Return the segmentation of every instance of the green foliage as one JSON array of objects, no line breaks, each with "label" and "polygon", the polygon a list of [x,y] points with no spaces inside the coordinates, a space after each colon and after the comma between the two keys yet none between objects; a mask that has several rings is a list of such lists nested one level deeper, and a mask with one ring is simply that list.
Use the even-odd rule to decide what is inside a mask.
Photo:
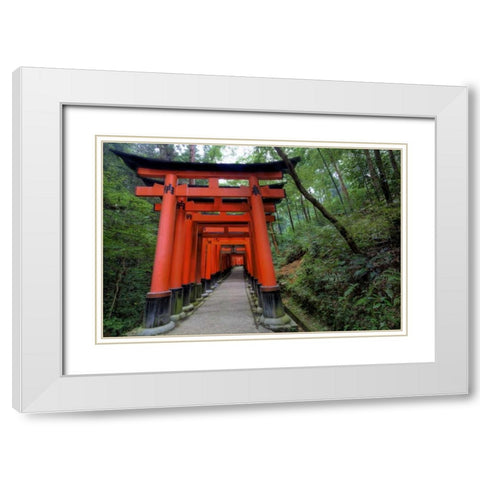
[{"label": "green foliage", "polygon": [[[279,280],[284,294],[325,330],[379,330],[400,328],[400,256],[399,239],[394,219],[399,216],[399,209],[395,207],[381,207],[349,219],[349,228],[355,233],[365,252],[365,255],[353,255],[330,226],[315,226],[309,225],[307,229],[299,227],[297,235],[288,237],[281,244],[282,256],[276,258]],[[297,269],[284,274],[281,266],[287,265],[299,250],[305,252]]]},{"label": "green foliage", "polygon": [[158,214],[154,214],[152,205],[149,201],[138,198],[134,195],[134,186],[141,183],[121,160],[110,152],[105,145],[103,189],[103,279],[104,305],[104,336],[122,335],[141,324],[145,295],[149,288],[152,261],[156,242],[156,227],[158,223]]}]

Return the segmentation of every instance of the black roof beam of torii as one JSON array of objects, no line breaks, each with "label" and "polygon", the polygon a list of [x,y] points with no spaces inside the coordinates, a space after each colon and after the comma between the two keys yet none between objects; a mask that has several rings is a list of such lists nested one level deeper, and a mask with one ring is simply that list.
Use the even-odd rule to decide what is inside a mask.
[{"label": "black roof beam of torii", "polygon": [[[170,161],[146,157],[124,152],[114,149],[110,149],[113,153],[121,158],[128,167],[135,171],[139,168],[144,168],[160,170],[179,171],[216,172],[220,173],[237,172],[249,173],[268,172],[287,172],[287,167],[283,161],[265,162],[263,163],[257,162],[245,164],[222,163],[186,162]],[[289,160],[295,165],[300,161],[300,157],[295,157]]]}]

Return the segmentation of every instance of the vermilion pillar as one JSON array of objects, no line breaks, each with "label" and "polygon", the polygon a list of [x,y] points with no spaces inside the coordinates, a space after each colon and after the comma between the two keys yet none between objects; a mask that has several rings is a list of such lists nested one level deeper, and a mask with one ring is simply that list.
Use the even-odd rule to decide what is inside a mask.
[{"label": "vermilion pillar", "polygon": [[183,292],[182,283],[183,269],[185,238],[185,197],[179,197],[176,205],[177,209],[175,223],[175,231],[173,251],[171,267],[171,272],[170,287],[172,292],[171,307],[171,320],[178,320],[186,315],[182,312],[183,306]]},{"label": "vermilion pillar", "polygon": [[260,270],[257,263],[259,260],[259,256],[257,255],[256,248],[257,248],[255,240],[255,233],[254,229],[253,220],[251,220],[250,225],[251,235],[250,242],[252,262],[252,271],[251,273],[253,278],[257,281],[258,281],[260,274]]},{"label": "vermilion pillar", "polygon": [[197,233],[197,254],[195,274],[195,282],[198,287],[200,284],[199,290],[201,297],[205,296],[205,281],[204,277],[205,261],[205,239],[201,235],[202,228],[199,225]]},{"label": "vermilion pillar", "polygon": [[192,301],[194,300],[193,295],[193,288],[194,284],[191,275],[191,265],[194,260],[193,241],[193,224],[192,215],[187,213],[185,217],[185,240],[183,262],[182,280],[183,296],[183,308],[185,311],[189,311],[193,308]]},{"label": "vermilion pillar", "polygon": [[247,272],[251,275],[253,275],[252,270],[252,262],[251,247],[251,243],[250,239],[249,239],[245,246],[246,254],[246,264]]},{"label": "vermilion pillar", "polygon": [[216,286],[218,278],[219,266],[218,268],[219,256],[219,250],[218,239],[214,239],[216,240],[212,243],[211,275],[211,279],[212,287]]},{"label": "vermilion pillar", "polygon": [[163,327],[162,331],[167,331],[175,326],[170,317],[171,298],[170,283],[171,261],[173,248],[176,206],[175,190],[177,185],[177,179],[176,175],[168,172],[165,176],[162,206],[157,237],[157,241],[150,292],[147,294],[144,319],[144,324],[146,328]]},{"label": "vermilion pillar", "polygon": [[250,203],[250,213],[251,221],[250,219],[251,242],[252,267],[252,271],[250,279],[250,284],[253,291],[254,291],[257,305],[260,311],[259,313],[262,313],[262,297],[260,293],[260,287],[262,280],[262,274],[260,264],[262,262],[262,258],[258,250],[259,246],[259,242],[256,239],[255,230],[255,226],[253,220],[253,215],[252,211],[253,209],[251,201]]},{"label": "vermilion pillar", "polygon": [[260,321],[268,328],[275,330],[282,330],[292,320],[285,313],[281,299],[280,290],[279,286],[277,285],[265,216],[265,211],[262,198],[260,191],[258,180],[255,176],[250,176],[249,181],[251,189],[251,195],[250,199],[253,228],[253,241],[255,245],[255,249],[256,265],[259,270],[259,296],[262,298],[260,303],[263,311]]},{"label": "vermilion pillar", "polygon": [[199,242],[200,246],[198,254],[199,255],[198,260],[200,272],[200,276],[202,285],[202,293],[205,294],[205,269],[207,253],[206,248],[206,239],[201,236],[199,238]]},{"label": "vermilion pillar", "polygon": [[204,270],[203,277],[205,280],[206,293],[211,293],[211,278],[212,256],[212,244],[211,240],[205,240],[205,253]]},{"label": "vermilion pillar", "polygon": [[264,286],[272,287],[277,286],[270,245],[265,216],[265,212],[257,178],[255,177],[250,177],[250,184],[252,188],[251,203],[252,210],[251,215],[254,228],[254,240],[256,247],[256,252],[259,257],[257,265],[259,269],[259,281]]},{"label": "vermilion pillar", "polygon": [[192,248],[192,260],[190,268],[190,281],[194,283],[194,301],[197,302],[201,300],[202,296],[202,288],[200,268],[201,244],[201,240],[199,236],[199,228],[198,224],[194,223],[193,227]]}]

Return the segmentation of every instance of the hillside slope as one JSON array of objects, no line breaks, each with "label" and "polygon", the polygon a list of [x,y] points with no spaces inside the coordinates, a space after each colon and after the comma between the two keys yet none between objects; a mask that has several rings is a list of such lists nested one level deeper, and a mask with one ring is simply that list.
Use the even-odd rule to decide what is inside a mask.
[{"label": "hillside slope", "polygon": [[277,273],[285,304],[305,320],[312,330],[379,330],[400,328],[400,312],[401,300],[400,293],[401,277],[400,220],[398,207],[382,207],[363,211],[348,217],[348,225],[362,249],[362,255],[353,255],[332,227],[328,225],[319,225],[314,222],[306,223],[293,235],[286,236],[282,239],[281,254],[275,257]]}]

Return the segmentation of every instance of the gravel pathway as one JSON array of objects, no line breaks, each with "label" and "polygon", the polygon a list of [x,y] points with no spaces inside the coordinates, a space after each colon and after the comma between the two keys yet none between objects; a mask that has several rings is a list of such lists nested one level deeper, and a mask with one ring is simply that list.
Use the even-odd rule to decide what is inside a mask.
[{"label": "gravel pathway", "polygon": [[190,316],[184,320],[179,322],[175,328],[166,334],[169,335],[226,334],[253,333],[272,333],[261,326],[256,327],[248,300],[242,267],[235,267],[228,278],[221,283],[210,295],[202,305]]}]

